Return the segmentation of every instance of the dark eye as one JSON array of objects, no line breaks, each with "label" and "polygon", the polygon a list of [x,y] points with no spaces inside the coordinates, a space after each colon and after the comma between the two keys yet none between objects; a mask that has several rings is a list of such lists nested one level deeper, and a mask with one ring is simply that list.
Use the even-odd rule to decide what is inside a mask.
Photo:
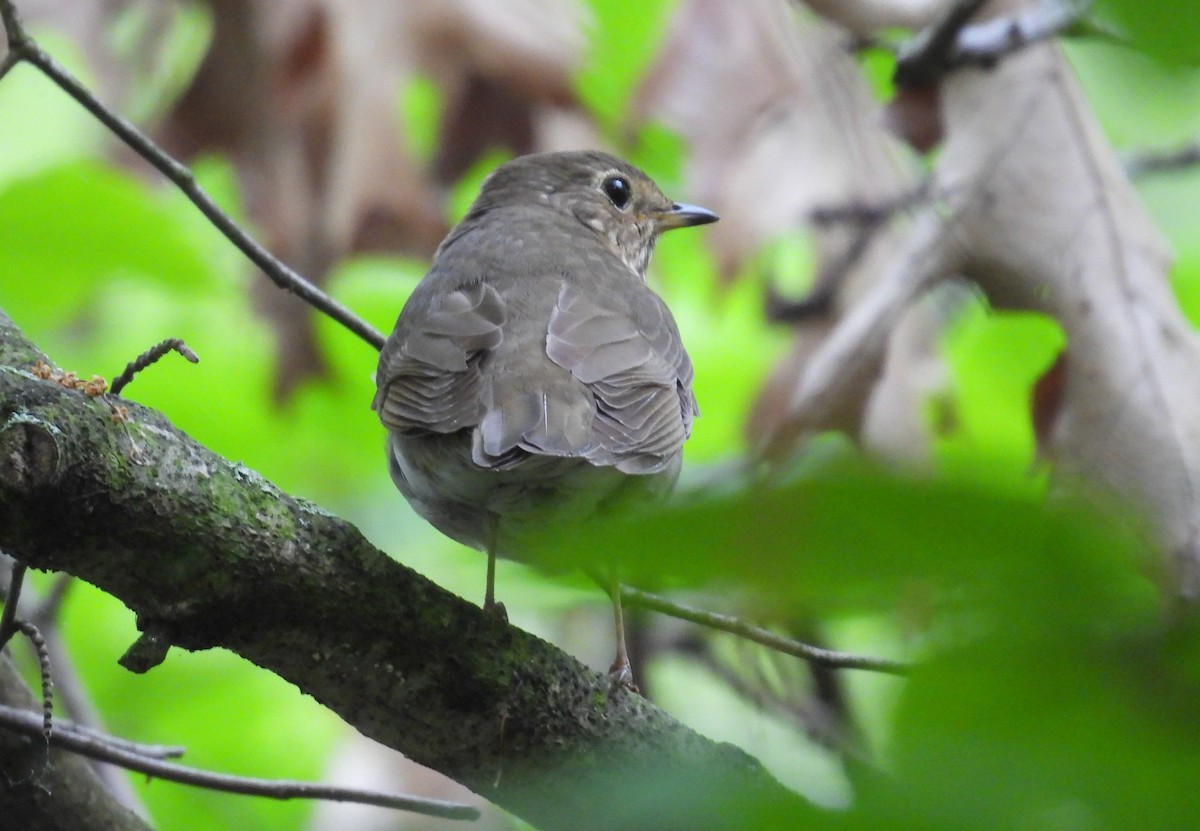
[{"label": "dark eye", "polygon": [[614,174],[603,181],[602,188],[605,194],[618,209],[623,209],[628,205],[632,195],[630,183],[626,178]]}]

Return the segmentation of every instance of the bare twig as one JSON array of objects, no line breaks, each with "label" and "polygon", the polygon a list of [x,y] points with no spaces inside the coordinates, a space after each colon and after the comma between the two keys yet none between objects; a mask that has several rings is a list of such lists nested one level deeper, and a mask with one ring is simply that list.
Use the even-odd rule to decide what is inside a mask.
[{"label": "bare twig", "polygon": [[1127,174],[1132,178],[1166,172],[1172,172],[1186,169],[1200,165],[1200,143],[1195,142],[1169,151],[1143,151],[1127,156],[1124,164]]},{"label": "bare twig", "polygon": [[988,0],[956,0],[936,23],[919,33],[910,41],[900,47],[893,79],[896,85],[902,87],[924,86],[936,82],[951,69],[959,35],[968,22]]},{"label": "bare twig", "polygon": [[[178,758],[186,751],[183,747],[146,744],[107,735],[101,732],[72,721],[59,719],[55,724],[55,734],[51,744],[59,745],[59,737],[73,737],[81,743],[91,743],[98,747],[110,747],[150,759]],[[36,714],[25,709],[0,704],[0,727],[28,735],[35,735],[34,731],[40,728]]]},{"label": "bare twig", "polygon": [[33,646],[38,660],[42,697],[42,735],[45,742],[49,743],[52,737],[53,723],[53,686],[51,672],[49,650],[46,641],[37,627],[27,621],[16,619],[13,624],[16,629],[26,636]]},{"label": "bare twig", "polygon": [[810,220],[817,228],[841,224],[851,224],[863,226],[874,226],[889,220],[898,214],[923,204],[935,198],[931,178],[927,177],[918,184],[893,196],[873,202],[853,201],[833,205],[819,206],[813,209],[809,215]]},{"label": "bare twig", "polygon": [[[54,731],[67,729],[103,737],[102,720],[74,664],[70,652],[57,631],[58,617],[62,604],[76,580],[72,575],[61,573],[44,597],[39,597],[26,586],[22,596],[32,601],[32,612],[27,612],[29,621],[38,626],[44,637],[53,662],[54,698],[59,712],[68,714],[72,719],[55,718]],[[141,816],[146,816],[147,812],[125,772],[117,766],[97,760],[90,760],[94,770],[108,791],[122,805]],[[182,755],[183,748],[161,747],[124,742],[134,751],[160,758],[169,758]]]},{"label": "bare twig", "polygon": [[809,215],[810,222],[817,227],[840,225],[853,225],[853,236],[843,250],[820,270],[809,293],[801,299],[793,299],[783,296],[772,280],[766,287],[765,316],[772,322],[796,324],[831,314],[837,293],[848,274],[861,261],[879,232],[898,214],[922,204],[932,199],[931,182],[927,179],[917,186],[889,198],[874,202],[852,202],[815,208]]},{"label": "bare twig", "polygon": [[27,566],[19,560],[12,560],[11,572],[3,610],[0,614],[0,650],[5,646],[16,630],[15,626],[17,609],[23,581]]},{"label": "bare twig", "polygon": [[1066,0],[1046,0],[1034,7],[1020,11],[1011,17],[997,19],[966,27],[960,32],[952,59],[954,67],[971,66],[990,67],[1005,56],[1035,43],[1055,37],[1076,25],[1092,3]]},{"label": "bare twig", "polygon": [[991,68],[1004,57],[1035,43],[1054,37],[1079,24],[1091,5],[1090,0],[1047,0],[1015,14],[972,25],[965,25],[984,3],[979,0],[958,0],[941,20],[899,50],[894,80],[897,85],[909,87],[929,85],[957,69],[969,66]]},{"label": "bare twig", "polygon": [[330,317],[377,349],[381,348],[385,339],[381,333],[349,309],[333,299],[270,253],[226,214],[196,181],[190,169],[169,155],[127,120],[103,104],[73,76],[38,45],[23,27],[12,0],[0,0],[0,18],[6,29],[9,52],[0,68],[5,70],[12,62],[23,61],[36,67],[183,192],[205,217],[277,285]]},{"label": "bare twig", "polygon": [[[390,793],[284,780],[267,780],[212,773],[164,761],[159,758],[167,748],[140,745],[75,729],[59,728],[50,739],[51,745],[91,758],[107,761],[153,777],[212,790],[281,799],[299,798],[351,802],[405,810],[446,819],[469,820],[478,818],[480,812],[470,805]],[[0,725],[25,735],[38,736],[41,728],[36,714],[25,710],[0,705]]]},{"label": "bare twig", "polygon": [[698,642],[686,653],[745,700],[764,712],[771,712],[796,724],[810,739],[832,750],[851,752],[841,714],[835,711],[826,703],[811,695],[801,695],[793,685],[788,685],[786,694],[776,693],[764,677],[763,668],[752,660],[743,661],[741,666],[749,667],[755,678],[748,678],[745,672],[734,668],[729,662],[719,659],[709,644],[699,639],[693,639]]},{"label": "bare twig", "polygon": [[622,601],[632,606],[637,606],[738,636],[786,654],[792,655],[811,662],[837,668],[866,670],[896,675],[905,675],[909,668],[902,662],[880,658],[833,651],[794,640],[746,623],[732,616],[705,611],[671,601],[661,596],[622,585],[621,590]]},{"label": "bare twig", "polygon": [[179,338],[167,338],[144,352],[135,359],[127,364],[124,370],[111,384],[110,392],[114,395],[119,395],[122,389],[130,383],[136,374],[156,362],[169,352],[173,351],[177,352],[188,361],[194,364],[199,362],[198,356]]},{"label": "bare twig", "polygon": [[2,80],[14,66],[21,61],[18,53],[10,49],[0,61],[0,80]]}]

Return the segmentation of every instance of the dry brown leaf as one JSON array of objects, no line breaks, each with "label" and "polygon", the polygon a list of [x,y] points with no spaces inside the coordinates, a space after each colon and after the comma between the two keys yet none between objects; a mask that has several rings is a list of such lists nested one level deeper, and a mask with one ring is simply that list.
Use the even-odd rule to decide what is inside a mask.
[{"label": "dry brown leaf", "polygon": [[1180,584],[1189,595],[1200,589],[1200,377],[1200,338],[1184,318],[1166,278],[1172,258],[1147,216],[1059,50],[1054,46],[1034,47],[1005,61],[996,73],[966,72],[943,84],[947,137],[938,176],[955,198],[952,243],[966,273],[997,303],[1045,311],[1058,319],[1066,331],[1069,352],[1060,407],[1045,448],[1064,472],[1106,485],[1147,510],[1169,551],[1178,556]]},{"label": "dry brown leaf", "polygon": [[[582,120],[571,99],[571,78],[583,54],[585,15],[578,3],[543,0],[458,0],[442,3],[392,3],[379,0],[300,0],[291,4],[258,0],[209,0],[216,24],[212,46],[193,83],[163,128],[165,144],[187,158],[201,151],[222,150],[234,159],[250,213],[272,251],[318,284],[341,256],[366,250],[429,256],[447,230],[442,203],[443,187],[494,145],[519,153],[545,148],[544,142],[587,133],[560,129],[569,116]],[[284,394],[323,365],[311,333],[311,313],[303,304],[263,282],[254,287],[260,306],[274,321],[279,339],[277,392]],[[443,137],[431,168],[411,154],[398,111],[401,92],[418,74],[431,77],[444,95]]]},{"label": "dry brown leaf", "polygon": [[930,24],[951,5],[952,0],[802,0],[812,10],[861,37],[868,37],[883,29],[898,28],[917,30]]},{"label": "dry brown leaf", "polygon": [[[832,320],[884,272],[895,257],[901,237],[894,226],[872,227],[853,222],[812,226],[809,219],[815,210],[833,207],[882,205],[916,189],[914,167],[886,127],[839,29],[773,0],[752,0],[734,5],[718,0],[688,0],[677,7],[661,51],[638,95],[635,116],[657,118],[686,137],[691,152],[685,170],[689,195],[723,216],[708,234],[727,279],[768,240],[780,235],[808,231],[816,242],[819,278],[813,292],[832,297],[826,314],[808,318],[797,328],[794,349],[773,371],[746,425],[749,442],[770,455],[790,437],[786,406],[805,373],[808,358],[820,346]],[[915,435],[925,423],[924,410],[907,404],[917,393],[900,394],[907,384],[921,385],[934,356],[930,351],[910,352],[895,348],[888,366],[890,393],[874,405],[875,421]],[[883,361],[853,379],[824,424],[857,434]],[[867,240],[858,257],[848,257],[861,238]]]},{"label": "dry brown leaf", "polygon": [[1042,311],[1057,318],[1067,332],[1069,357],[1045,447],[1065,477],[1082,479],[1113,491],[1144,509],[1164,546],[1174,557],[1176,585],[1190,597],[1200,589],[1200,408],[1200,339],[1184,318],[1166,280],[1170,258],[1162,239],[1147,217],[1056,44],[1043,44],[1004,59],[995,71],[961,71],[942,83],[946,137],[936,170],[937,191],[946,196],[942,215],[929,211],[892,270],[838,324],[811,361],[791,403],[792,426],[815,430],[825,424],[878,368],[885,355],[888,338],[906,308],[925,287],[960,273],[976,282],[996,306]]},{"label": "dry brown leaf", "polygon": [[[878,108],[846,47],[844,32],[776,0],[683,0],[675,10],[663,46],[634,102],[634,118],[658,120],[680,133],[690,146],[684,173],[688,195],[723,216],[707,235],[726,278],[767,240],[802,227],[816,208],[853,203],[874,204],[911,188],[912,178],[896,143],[881,129]],[[817,234],[819,257],[828,262],[849,245],[850,232],[835,227]]]}]

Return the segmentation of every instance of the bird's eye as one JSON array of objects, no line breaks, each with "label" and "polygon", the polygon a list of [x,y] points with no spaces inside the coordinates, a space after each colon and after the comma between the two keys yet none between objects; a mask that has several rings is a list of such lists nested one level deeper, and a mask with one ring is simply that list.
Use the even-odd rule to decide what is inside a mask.
[{"label": "bird's eye", "polygon": [[624,177],[614,174],[603,181],[602,188],[605,194],[618,209],[623,209],[628,205],[632,197],[632,190],[629,181]]}]

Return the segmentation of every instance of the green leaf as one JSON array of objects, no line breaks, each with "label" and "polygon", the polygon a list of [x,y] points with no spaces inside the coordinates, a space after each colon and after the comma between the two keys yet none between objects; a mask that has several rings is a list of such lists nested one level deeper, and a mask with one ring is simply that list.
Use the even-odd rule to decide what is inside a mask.
[{"label": "green leaf", "polygon": [[593,115],[612,131],[622,126],[632,93],[658,48],[667,19],[674,4],[673,0],[588,0],[594,19],[586,62],[578,78],[578,92]]},{"label": "green leaf", "polygon": [[194,239],[180,221],[176,198],[155,192],[138,179],[93,162],[74,162],[53,167],[23,179],[10,180],[0,193],[0,280],[5,308],[23,325],[42,328],[72,320],[93,299],[103,281],[117,278],[169,286],[184,292],[213,287],[216,278],[207,260],[205,246]]},{"label": "green leaf", "polygon": [[1095,14],[1102,19],[1110,21],[1139,48],[1159,60],[1167,63],[1196,65],[1200,64],[1200,18],[1193,0],[1158,0],[1152,4],[1133,0],[1102,0],[1096,6]]}]

